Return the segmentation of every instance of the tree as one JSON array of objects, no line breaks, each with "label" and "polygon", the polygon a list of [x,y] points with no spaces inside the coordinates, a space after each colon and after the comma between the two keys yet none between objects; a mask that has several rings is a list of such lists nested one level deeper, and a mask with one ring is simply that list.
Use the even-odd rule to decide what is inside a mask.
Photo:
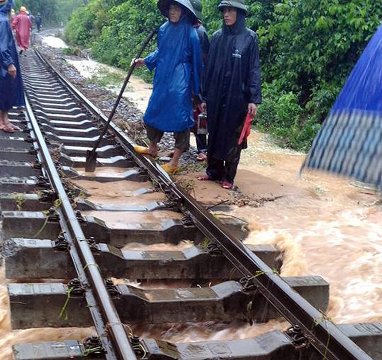
[{"label": "tree", "polygon": [[[370,38],[379,25],[382,14],[382,3],[374,0],[263,0],[251,1],[247,0],[248,10],[247,25],[259,34],[263,81],[263,104],[259,109],[257,123],[275,134],[287,145],[298,148],[308,147],[317,130],[334,102],[347,77]],[[99,0],[89,0],[87,6],[75,12],[67,29],[68,39],[73,43],[92,47],[94,56],[104,62],[126,68],[145,35],[156,24],[160,24],[160,16],[156,6],[157,0],[110,0],[106,2]],[[203,6],[204,23],[210,35],[222,26],[222,17],[218,10],[219,0],[202,0]]]},{"label": "tree", "polygon": [[[382,4],[369,0],[355,0],[351,1],[333,0],[322,0],[318,2],[314,0],[285,0],[275,7],[274,20],[259,29],[262,47],[267,55],[264,75],[267,82],[279,81],[282,89],[298,94],[300,105],[304,106],[315,97],[316,92],[323,88],[335,89],[334,93],[338,93],[351,69],[379,24],[382,13]],[[325,105],[325,111],[329,110]]]},{"label": "tree", "polygon": [[83,6],[83,0],[16,0],[16,10],[20,8],[20,6],[25,6],[30,13],[35,14],[40,13],[43,20],[44,26],[56,26],[67,22],[71,13],[76,9],[81,6]]}]

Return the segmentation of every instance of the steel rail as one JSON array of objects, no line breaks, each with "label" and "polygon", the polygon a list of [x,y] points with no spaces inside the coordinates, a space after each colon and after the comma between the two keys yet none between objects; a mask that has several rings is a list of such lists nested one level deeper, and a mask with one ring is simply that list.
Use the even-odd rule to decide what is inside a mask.
[{"label": "steel rail", "polygon": [[[258,290],[276,309],[287,321],[294,325],[299,325],[308,340],[325,359],[336,360],[367,360],[371,359],[367,354],[345,335],[329,320],[283,281],[281,277],[277,274],[255,255],[241,242],[226,230],[222,228],[222,224],[207,211],[181,187],[175,184],[159,165],[141,155],[134,152],[133,141],[120,129],[112,123],[111,126],[125,151],[131,154],[139,166],[145,169],[153,180],[172,194],[174,198],[178,199],[184,209],[189,212],[200,231],[216,242],[220,247],[227,259],[255,284]],[[71,89],[72,93],[79,97],[103,122],[107,122],[107,117],[64,77],[46,60],[39,54],[42,60],[56,71],[60,79]]]},{"label": "steel rail", "polygon": [[[50,154],[30,104],[26,98],[26,108],[28,119],[32,126],[35,139],[39,146],[40,153],[46,166],[47,174],[51,183],[57,194],[61,203],[60,210],[67,222],[61,221],[61,224],[66,232],[68,241],[72,241],[72,245],[70,251],[74,265],[79,274],[85,288],[85,294],[89,309],[99,336],[106,351],[106,358],[112,360],[118,359],[131,360],[137,359],[132,348],[126,332],[111,298],[108,292],[89,245],[63,186],[59,175]],[[110,333],[113,341],[111,345],[106,333]],[[68,236],[70,232],[73,237]],[[88,286],[92,284],[92,289]]]}]

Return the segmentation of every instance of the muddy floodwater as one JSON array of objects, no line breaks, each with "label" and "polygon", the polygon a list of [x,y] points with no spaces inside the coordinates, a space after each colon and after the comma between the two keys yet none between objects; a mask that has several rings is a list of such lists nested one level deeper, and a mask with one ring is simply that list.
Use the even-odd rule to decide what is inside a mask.
[{"label": "muddy floodwater", "polygon": [[[120,70],[97,62],[90,59],[68,59],[67,62],[76,68],[81,75],[88,79],[100,77],[99,78],[107,77],[110,73],[118,76],[122,79],[127,75]],[[152,85],[145,82],[136,76],[132,75],[124,92],[124,97],[128,98],[136,107],[138,109],[143,113],[146,109],[147,105],[152,89]],[[107,87],[116,94],[119,94],[122,84],[112,84]]]},{"label": "muddy floodwater", "polygon": [[[250,148],[244,152],[236,182],[240,195],[256,202],[257,206],[231,206],[230,215],[243,219],[247,222],[250,232],[245,244],[273,244],[284,251],[284,263],[281,274],[285,276],[308,275],[321,275],[330,285],[330,302],[327,316],[337,323],[369,322],[382,320],[381,277],[379,270],[382,265],[382,230],[381,226],[382,212],[379,194],[371,189],[359,187],[349,179],[339,178],[326,173],[298,173],[305,155],[276,147],[269,136],[255,132],[250,136]],[[223,339],[251,337],[271,329],[284,329],[289,325],[281,321],[273,321],[267,324],[251,326],[235,322],[229,325],[212,323],[180,325],[136,329],[140,335],[159,337],[173,341],[187,341],[207,339]],[[227,200],[231,201],[234,193],[222,189],[217,183],[196,181],[197,173],[183,174],[175,179],[192,182],[194,197],[206,204],[216,204]],[[191,242],[186,242],[176,247],[163,244],[150,246],[151,250],[172,250],[190,246]],[[98,190],[110,185],[100,184],[93,186],[93,199],[97,199],[98,193],[106,194],[108,190]],[[146,248],[135,244],[132,248]],[[184,288],[188,284],[175,284]]]},{"label": "muddy floodwater", "polygon": [[[382,204],[380,194],[366,187],[358,187],[360,184],[331,175],[319,173],[304,173],[299,178],[298,171],[305,156],[279,153],[268,149],[261,150],[261,137],[253,137],[252,146],[255,150],[250,160],[245,159],[243,168],[254,172],[253,181],[258,173],[275,181],[268,189],[264,187],[263,192],[280,191],[280,187],[289,188],[281,199],[264,203],[262,207],[252,209],[240,208],[234,210],[234,214],[247,219],[252,231],[246,243],[273,243],[286,250],[286,260],[283,275],[320,275],[330,283],[330,304],[328,315],[335,323],[368,322],[382,321],[382,276],[380,270],[382,263]],[[252,191],[256,191],[256,185]]]},{"label": "muddy floodwater", "polygon": [[[382,211],[380,195],[371,189],[361,187],[349,180],[322,173],[298,173],[305,154],[278,148],[266,134],[251,133],[249,141],[249,149],[243,152],[236,181],[240,192],[233,192],[222,189],[217,183],[196,181],[197,172],[177,175],[176,181],[186,182],[192,189],[191,194],[204,203],[210,205],[227,201],[232,204],[229,214],[247,221],[250,232],[245,242],[249,244],[274,244],[284,252],[284,263],[281,274],[285,276],[306,275],[321,275],[330,285],[330,303],[327,316],[337,323],[373,322],[382,321]],[[237,338],[249,338],[273,329],[286,329],[288,323],[274,320],[266,324],[249,325],[238,322],[227,324],[210,323],[135,327],[134,332],[138,335],[180,342],[211,339],[218,340]],[[94,333],[93,329],[72,329],[66,330],[42,329],[11,332],[8,300],[3,269],[0,271],[0,359],[11,359],[11,345],[18,342],[31,342],[41,340],[81,339]],[[117,180],[112,183],[103,184],[95,182],[81,181],[76,182],[91,194],[91,200],[98,204],[140,204],[140,200],[134,200],[146,183],[131,183],[127,186]],[[178,250],[192,246],[192,242],[186,241],[178,245],[157,244],[147,247],[140,244],[131,244],[125,248],[159,250]],[[113,216],[88,212],[90,215],[103,217],[113,226],[120,227],[131,219],[131,214],[121,213]],[[144,111],[151,88],[139,81],[137,87],[138,100],[146,101],[137,105]],[[92,73],[98,64],[82,61],[72,64],[77,67],[89,67],[81,71]],[[145,200],[163,200],[163,195],[156,193],[146,193]],[[129,283],[130,279],[115,279],[115,282]],[[137,214],[133,221],[142,221]],[[129,90],[134,93],[134,81]],[[100,177],[105,171],[98,169]],[[142,286],[135,282],[130,282],[134,286]],[[247,203],[253,206],[240,206]],[[188,284],[175,284],[183,287]],[[238,198],[246,200],[237,202]],[[171,216],[164,213],[160,216]]]},{"label": "muddy floodwater", "polygon": [[[299,169],[306,155],[276,147],[267,135],[255,133],[250,136],[250,147],[243,154],[236,181],[242,195],[257,203],[257,207],[239,206],[232,206],[231,215],[246,220],[251,231],[248,237],[244,242],[248,244],[274,244],[284,251],[284,264],[281,275],[289,276],[300,275],[321,275],[330,285],[330,303],[327,316],[337,323],[368,322],[382,321],[382,276],[379,269],[382,265],[382,203],[380,194],[369,188],[350,180],[319,172],[306,172],[301,175]],[[194,192],[199,200],[214,204],[231,199],[218,184],[195,181]],[[191,179],[187,174],[186,178]]]},{"label": "muddy floodwater", "polygon": [[61,39],[57,37],[53,36],[45,36],[42,38],[42,42],[43,44],[53,48],[68,48],[67,44]]}]

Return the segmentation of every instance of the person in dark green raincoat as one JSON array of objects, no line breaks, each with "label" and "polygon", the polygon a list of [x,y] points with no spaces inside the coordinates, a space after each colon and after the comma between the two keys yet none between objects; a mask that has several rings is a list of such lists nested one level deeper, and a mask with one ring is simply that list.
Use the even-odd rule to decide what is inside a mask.
[{"label": "person in dark green raincoat", "polygon": [[164,0],[159,0],[158,5],[160,10],[169,20],[160,27],[158,35],[158,48],[144,59],[135,59],[137,65],[145,65],[151,70],[155,69],[155,73],[153,85],[153,92],[150,98],[147,110],[144,115],[144,121],[150,143],[149,147],[135,146],[135,152],[157,156],[157,144],[165,132],[173,132],[175,139],[174,155],[169,163],[162,166],[167,173],[172,174],[176,172],[179,159],[184,150],[188,149],[190,130],[194,123],[192,112],[192,94],[199,95],[200,87],[201,59],[200,45],[198,35],[193,25],[196,21],[195,12],[189,0],[178,0],[174,1]]},{"label": "person in dark green raincoat", "polygon": [[11,133],[21,129],[9,122],[8,115],[9,110],[14,106],[18,107],[25,105],[24,93],[18,57],[16,48],[9,21],[8,15],[13,5],[13,0],[0,0],[0,85],[0,130]]},{"label": "person in dark green raincoat", "polygon": [[240,158],[241,150],[246,147],[246,141],[239,145],[239,140],[247,114],[255,117],[257,110],[257,105],[261,103],[261,90],[260,67],[258,40],[256,33],[245,26],[246,7],[243,0],[223,0],[218,6],[223,15],[223,27],[212,35],[205,77],[203,83],[203,97],[206,103],[208,128],[209,132],[206,175],[198,178],[201,180],[220,181],[224,189],[232,189]]}]

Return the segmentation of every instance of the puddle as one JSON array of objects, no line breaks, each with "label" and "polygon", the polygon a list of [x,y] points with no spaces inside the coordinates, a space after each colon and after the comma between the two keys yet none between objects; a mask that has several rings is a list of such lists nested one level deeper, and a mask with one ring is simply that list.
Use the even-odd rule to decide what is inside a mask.
[{"label": "puddle", "polygon": [[57,37],[53,36],[43,36],[42,39],[43,44],[53,48],[58,48],[56,49],[63,48],[68,48],[67,44],[61,39]]},{"label": "puddle", "polygon": [[[113,79],[113,83],[106,86],[109,90],[118,95],[123,84],[124,78],[126,77],[127,73],[115,68],[97,62],[93,60],[89,60],[83,59],[77,60],[65,59],[69,64],[76,68],[79,73],[84,77],[88,79],[97,78],[101,79],[101,81],[107,81],[108,76],[118,77],[121,79],[117,84]],[[124,92],[124,96],[132,102],[141,112],[145,112],[152,89],[152,85],[145,82],[141,79],[133,75],[132,75]]]}]

